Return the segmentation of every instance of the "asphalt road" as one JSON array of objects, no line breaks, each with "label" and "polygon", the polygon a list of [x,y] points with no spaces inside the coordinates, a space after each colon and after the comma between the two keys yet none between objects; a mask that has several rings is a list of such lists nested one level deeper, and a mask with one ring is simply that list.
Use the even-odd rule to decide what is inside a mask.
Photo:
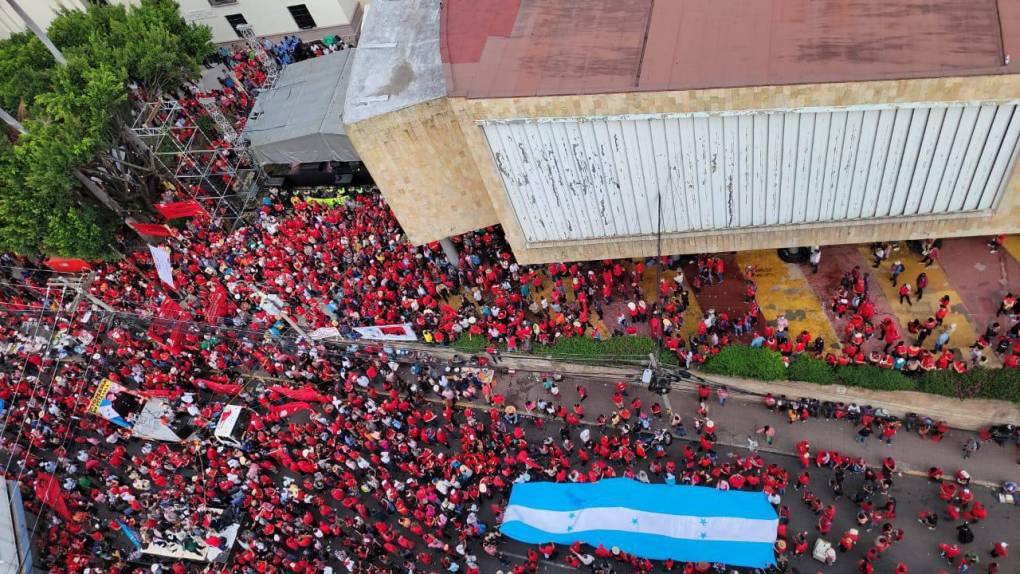
[{"label": "asphalt road", "polygon": [[[762,424],[780,425],[774,452],[762,452],[766,462],[781,465],[794,477],[801,471],[797,458],[782,452],[791,450],[794,442],[804,439],[812,441],[814,449],[823,448],[867,457],[873,464],[889,453],[896,457],[904,469],[924,470],[931,464],[939,464],[950,474],[962,465],[958,447],[968,434],[955,432],[945,441],[937,444],[903,433],[892,446],[873,440],[864,446],[853,441],[853,430],[848,424],[831,421],[816,421],[786,426],[781,416],[768,412],[759,402],[745,402],[734,396],[723,408],[710,402],[710,415],[718,424],[720,460],[747,453],[746,437]],[[878,573],[892,572],[899,560],[908,564],[911,572],[937,574],[945,565],[938,555],[937,544],[955,541],[955,525],[943,519],[935,532],[928,531],[915,520],[921,510],[944,512],[944,504],[937,497],[939,487],[922,477],[906,474],[896,477],[889,495],[896,498],[898,516],[893,525],[905,530],[905,539],[884,553],[875,567]],[[524,401],[542,398],[556,400],[570,407],[576,400],[575,385],[584,384],[592,394],[584,403],[586,420],[612,410],[612,380],[601,378],[569,379],[560,384],[561,394],[554,399],[531,372],[499,375],[494,389],[523,410]],[[993,542],[1003,540],[1020,549],[1020,531],[1016,524],[1017,508],[999,504],[991,488],[975,487],[975,499],[983,501],[989,510],[989,520],[974,526],[976,541],[964,549],[978,552],[983,559],[978,571],[984,571]],[[811,489],[826,504],[834,502],[838,510],[829,540],[835,543],[841,534],[853,526],[856,509],[852,499],[863,479],[850,474],[845,483],[846,496],[835,503],[828,484],[830,470],[811,468]],[[974,477],[996,480],[1016,474],[1013,450],[989,444],[966,464]],[[807,557],[792,558],[793,571],[809,574],[814,572],[857,573],[857,562],[878,535],[878,529],[863,533],[855,551],[840,555],[835,566],[827,567]],[[627,401],[640,397],[647,407],[657,401],[683,415],[689,427],[697,404],[692,393],[676,392],[661,398],[640,387],[630,387]],[[799,493],[789,489],[782,498],[791,511],[789,534],[807,530],[812,546],[817,536],[817,516],[800,500]],[[541,431],[525,417],[520,420],[530,442],[538,443],[547,436],[559,437],[560,424],[550,420]],[[482,572],[489,574],[508,568],[482,551],[480,543],[472,542],[468,551],[478,557]],[[510,564],[523,562],[529,546],[506,539],[498,547]],[[562,558],[567,549],[559,547],[560,557],[540,563],[539,572],[573,571]],[[395,516],[386,514],[369,496],[362,499],[375,516],[395,523]],[[1020,559],[1014,557],[1003,560],[1001,572],[1020,572]],[[678,439],[668,448],[668,457],[677,460],[684,441]],[[493,526],[492,514],[483,506],[480,519]],[[631,572],[630,566],[614,564],[615,572]],[[637,462],[637,470],[648,470],[648,462]],[[885,497],[876,494],[876,506],[885,503]],[[278,487],[289,473],[277,474]],[[202,471],[199,460],[189,472]],[[452,451],[458,450],[457,438],[453,436]],[[592,428],[593,440],[603,431]],[[333,564],[336,572],[345,571],[339,563]],[[339,515],[348,512],[334,503]],[[135,452],[139,445],[134,440],[130,451]],[[664,425],[665,419],[654,419],[657,425]],[[334,548],[340,545],[332,539],[329,545]]]}]

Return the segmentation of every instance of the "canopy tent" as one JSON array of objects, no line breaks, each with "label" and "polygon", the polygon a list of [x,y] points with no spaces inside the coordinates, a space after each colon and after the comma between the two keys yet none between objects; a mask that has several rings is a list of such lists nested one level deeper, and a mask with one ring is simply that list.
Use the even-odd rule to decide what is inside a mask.
[{"label": "canopy tent", "polygon": [[275,86],[258,96],[242,135],[249,140],[252,152],[261,164],[317,163],[327,161],[351,162],[360,160],[343,128],[343,113],[347,88],[355,50],[348,49],[289,65],[282,72]]}]

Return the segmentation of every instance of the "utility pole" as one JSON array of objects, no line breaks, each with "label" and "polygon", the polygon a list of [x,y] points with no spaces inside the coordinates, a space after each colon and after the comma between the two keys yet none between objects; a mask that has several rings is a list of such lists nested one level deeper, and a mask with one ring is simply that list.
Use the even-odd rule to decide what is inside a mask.
[{"label": "utility pole", "polygon": [[67,61],[59,50],[52,42],[47,35],[45,31],[41,29],[19,5],[16,0],[7,0],[7,2],[18,15],[25,24],[44,45],[53,56],[59,65],[66,65]]}]

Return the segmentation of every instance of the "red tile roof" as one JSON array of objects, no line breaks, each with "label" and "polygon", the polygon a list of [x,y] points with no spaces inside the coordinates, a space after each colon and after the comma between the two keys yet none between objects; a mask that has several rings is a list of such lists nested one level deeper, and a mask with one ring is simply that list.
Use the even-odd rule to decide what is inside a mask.
[{"label": "red tile roof", "polygon": [[[1020,1],[1011,0],[445,0],[441,22],[441,50],[451,95],[476,98],[671,90],[993,74],[1020,73]],[[1009,67],[1002,64],[1012,48],[1015,52]]]}]

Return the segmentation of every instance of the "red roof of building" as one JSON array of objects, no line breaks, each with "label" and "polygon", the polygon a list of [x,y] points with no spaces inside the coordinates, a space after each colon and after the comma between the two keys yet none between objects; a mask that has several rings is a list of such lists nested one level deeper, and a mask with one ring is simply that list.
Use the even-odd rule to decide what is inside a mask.
[{"label": "red roof of building", "polygon": [[[1004,0],[444,0],[441,22],[441,51],[451,95],[478,98],[673,90],[1014,73],[1020,73],[1020,1]],[[1010,66],[1003,62],[1013,49]]]}]

